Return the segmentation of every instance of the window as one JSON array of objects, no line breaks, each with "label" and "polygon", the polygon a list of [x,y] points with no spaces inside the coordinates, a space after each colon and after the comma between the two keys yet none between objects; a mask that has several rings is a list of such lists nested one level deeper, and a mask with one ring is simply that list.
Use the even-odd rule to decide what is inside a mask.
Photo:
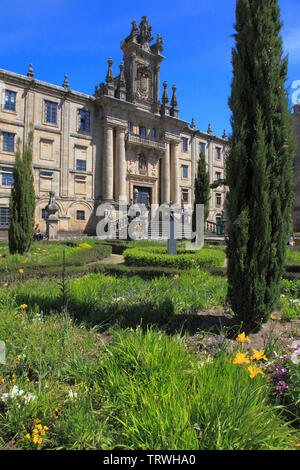
[{"label": "window", "polygon": [[90,112],[88,111],[83,110],[79,110],[80,116],[80,123],[79,130],[84,131],[89,131],[90,129]]},{"label": "window", "polygon": [[86,162],[85,160],[77,159],[76,162],[76,170],[81,171],[86,171]]},{"label": "window", "polygon": [[139,135],[145,137],[146,135],[146,127],[142,126],[140,126],[139,129]]},{"label": "window", "polygon": [[8,90],[6,90],[5,93],[5,98],[4,109],[6,110],[15,111],[16,99],[16,93]]},{"label": "window", "polygon": [[188,203],[189,199],[189,193],[188,189],[183,189],[182,192],[182,202],[187,203]]},{"label": "window", "polygon": [[12,152],[14,152],[14,144],[15,134],[6,132],[4,132],[3,135],[3,151]]},{"label": "window", "polygon": [[216,206],[219,207],[221,206],[222,202],[222,195],[217,193],[216,196]]},{"label": "window", "polygon": [[188,178],[188,166],[186,165],[182,165],[182,177],[184,178]]},{"label": "window", "polygon": [[44,209],[43,207],[42,212],[42,216],[41,216],[43,220],[47,219],[48,215],[48,212],[45,207]]},{"label": "window", "polygon": [[47,123],[56,124],[57,122],[57,103],[54,103],[49,101],[45,101],[45,120]]},{"label": "window", "polygon": [[154,138],[155,140],[156,136],[156,130],[154,127],[152,130],[152,138]]},{"label": "window", "polygon": [[44,171],[40,171],[40,176],[51,177],[53,176],[53,172]]},{"label": "window", "polygon": [[199,147],[200,145],[200,152],[203,152],[205,155],[206,145],[204,142],[200,142]]},{"label": "window", "polygon": [[184,151],[188,151],[188,139],[185,137],[183,137],[182,140],[182,150]]},{"label": "window", "polygon": [[221,149],[220,147],[216,147],[216,159],[219,160],[221,159]]},{"label": "window", "polygon": [[76,219],[79,220],[85,220],[85,211],[81,210],[77,210],[76,215]]},{"label": "window", "polygon": [[217,181],[219,181],[221,178],[221,172],[216,172],[215,175]]},{"label": "window", "polygon": [[7,168],[3,167],[2,170],[2,185],[5,186],[12,186],[13,182],[13,177],[12,168]]},{"label": "window", "polygon": [[9,208],[5,207],[0,207],[0,226],[3,227],[8,227],[9,225]]},{"label": "window", "polygon": [[132,131],[132,123],[130,122],[128,122],[128,133],[131,133]]}]

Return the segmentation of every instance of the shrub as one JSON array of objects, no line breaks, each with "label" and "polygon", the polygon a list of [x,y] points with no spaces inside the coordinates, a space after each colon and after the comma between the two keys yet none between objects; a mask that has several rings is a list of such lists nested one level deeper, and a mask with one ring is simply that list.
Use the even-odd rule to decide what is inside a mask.
[{"label": "shrub", "polygon": [[177,255],[167,255],[167,248],[163,247],[154,247],[149,249],[144,248],[142,249],[137,248],[129,249],[124,252],[125,263],[129,266],[152,266],[173,267],[179,269],[191,268],[196,266],[201,267],[217,267],[223,265],[226,257],[225,253],[221,250],[204,248],[197,252],[191,252],[179,249]]}]

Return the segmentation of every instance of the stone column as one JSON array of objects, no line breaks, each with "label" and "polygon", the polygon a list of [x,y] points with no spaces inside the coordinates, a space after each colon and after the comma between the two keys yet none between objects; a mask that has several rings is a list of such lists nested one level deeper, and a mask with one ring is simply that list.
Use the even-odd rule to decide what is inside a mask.
[{"label": "stone column", "polygon": [[125,128],[117,128],[116,137],[117,141],[118,163],[119,176],[118,181],[119,186],[118,190],[119,200],[127,202],[126,181],[126,163],[125,140]]},{"label": "stone column", "polygon": [[171,144],[172,164],[172,179],[173,187],[172,202],[175,204],[181,204],[180,190],[179,178],[180,180],[179,159],[178,153],[179,151],[179,147],[178,143],[175,142]]},{"label": "stone column", "polygon": [[163,203],[165,203],[169,204],[170,202],[170,143],[166,141],[166,146],[165,153],[163,158],[162,173],[163,194]]},{"label": "stone column", "polygon": [[192,137],[191,154],[191,175],[192,195],[192,202],[194,202],[194,195],[195,179],[197,172],[197,144],[195,136]]},{"label": "stone column", "polygon": [[[212,184],[214,178],[213,171],[213,145],[212,141],[209,141],[208,144],[208,164],[210,179],[210,184]],[[209,201],[209,209],[212,210],[213,208],[214,203],[213,198],[213,191],[211,188],[211,197]],[[210,212],[209,215],[209,219],[211,215],[211,213]]]},{"label": "stone column", "polygon": [[113,151],[113,125],[106,124],[104,128],[104,173],[105,177],[104,180],[104,200],[109,201],[113,201],[113,182],[114,176],[113,172],[114,168]]}]

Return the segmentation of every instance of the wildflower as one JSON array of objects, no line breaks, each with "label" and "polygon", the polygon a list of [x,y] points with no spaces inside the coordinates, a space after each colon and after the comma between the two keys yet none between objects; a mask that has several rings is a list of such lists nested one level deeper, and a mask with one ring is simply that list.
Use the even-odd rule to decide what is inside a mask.
[{"label": "wildflower", "polygon": [[57,418],[62,415],[60,411],[56,408],[53,414],[54,418]]},{"label": "wildflower", "polygon": [[38,419],[35,419],[34,422],[35,424],[39,424],[42,422]]},{"label": "wildflower", "polygon": [[234,364],[239,364],[248,363],[246,364],[250,363],[250,360],[246,357],[248,354],[248,352],[244,353],[243,353],[239,351],[233,361]]},{"label": "wildflower", "polygon": [[248,371],[250,372],[250,378],[254,378],[256,375],[260,374],[264,375],[264,374],[261,369],[258,368],[256,364],[255,363],[253,367],[251,366],[248,367]]},{"label": "wildflower", "polygon": [[268,360],[264,354],[264,350],[260,351],[259,351],[255,349],[253,349],[254,354],[251,356],[251,360],[258,360],[258,361],[262,359],[264,359],[266,361]]},{"label": "wildflower", "polygon": [[28,432],[25,436],[26,439],[31,439],[30,433],[29,435]]},{"label": "wildflower", "polygon": [[39,440],[37,436],[33,436],[33,441],[34,443],[38,443]]},{"label": "wildflower", "polygon": [[21,309],[26,309],[28,307],[27,304],[23,304],[21,305],[20,306]]},{"label": "wildflower", "polygon": [[179,275],[177,274],[175,274],[173,278],[174,280],[178,280],[179,279]]},{"label": "wildflower", "polygon": [[19,273],[22,274],[24,273],[24,270],[23,269],[19,269]]},{"label": "wildflower", "polygon": [[273,314],[271,314],[270,317],[272,320],[276,320],[277,319],[275,315]]},{"label": "wildflower", "polygon": [[240,334],[239,334],[237,338],[236,339],[237,343],[238,342],[244,343],[246,341],[250,342],[251,341],[247,335],[246,337],[244,332]]},{"label": "wildflower", "polygon": [[16,359],[14,360],[16,363],[20,363],[20,358],[16,357],[18,358],[14,358]]},{"label": "wildflower", "polygon": [[8,283],[6,283],[2,286],[5,287],[9,286],[8,285]]}]

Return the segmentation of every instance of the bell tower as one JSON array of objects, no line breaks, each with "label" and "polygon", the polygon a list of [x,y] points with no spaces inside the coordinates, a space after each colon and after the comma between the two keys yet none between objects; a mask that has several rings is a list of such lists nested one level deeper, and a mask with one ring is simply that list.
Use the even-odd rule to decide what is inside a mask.
[{"label": "bell tower", "polygon": [[138,28],[136,20],[132,21],[132,28],[128,37],[122,41],[121,46],[124,56],[124,72],[126,84],[126,100],[133,103],[138,107],[156,113],[160,113],[159,90],[160,64],[164,58],[161,54],[163,50],[163,42],[162,38],[158,33],[156,42],[150,45],[154,38],[152,36],[152,28],[149,24],[146,16],[143,16]]}]

